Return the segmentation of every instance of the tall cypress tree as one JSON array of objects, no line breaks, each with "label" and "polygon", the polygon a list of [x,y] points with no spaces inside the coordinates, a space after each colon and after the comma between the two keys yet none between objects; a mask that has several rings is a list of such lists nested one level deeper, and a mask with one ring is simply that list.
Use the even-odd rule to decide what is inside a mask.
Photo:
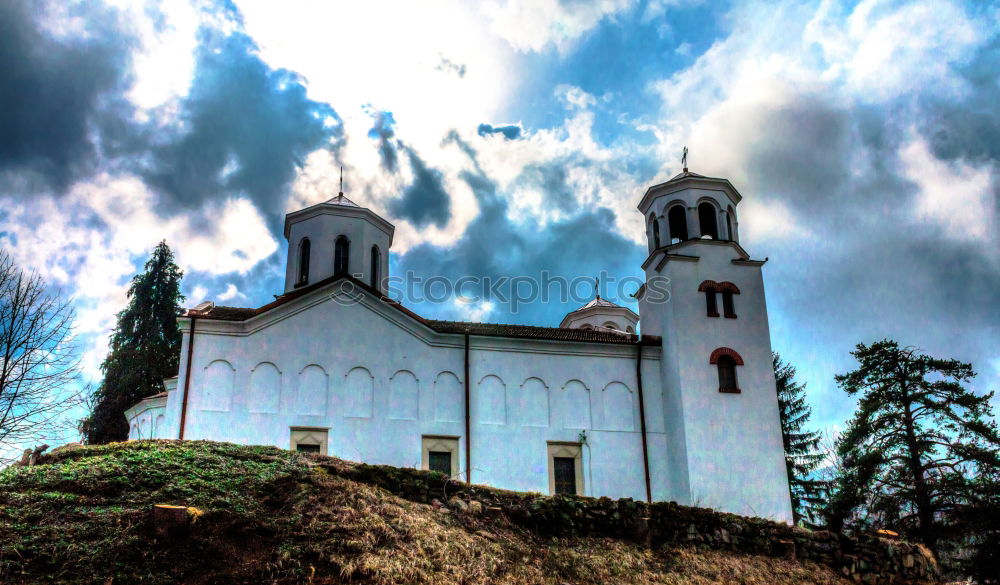
[{"label": "tall cypress tree", "polygon": [[805,401],[805,385],[795,381],[796,369],[791,365],[782,361],[779,354],[773,353],[772,360],[775,376],[785,458],[794,523],[798,524],[804,520],[815,522],[812,511],[820,504],[822,496],[822,483],[809,475],[820,465],[823,455],[818,451],[819,433],[805,430],[811,415],[811,409]]},{"label": "tall cypress tree", "polygon": [[970,364],[925,355],[912,348],[901,348],[895,341],[883,340],[870,345],[858,344],[852,355],[859,361],[858,369],[836,377],[837,382],[849,395],[860,395],[858,409],[837,445],[844,473],[836,482],[828,513],[835,528],[862,509],[870,528],[891,528],[936,550],[939,541],[961,527],[952,522],[958,509],[975,500],[982,479],[1000,468],[1000,436],[989,405],[992,393],[977,395],[961,385],[976,376]]},{"label": "tall cypress tree", "polygon": [[176,375],[179,361],[181,335],[177,325],[177,317],[183,297],[180,292],[180,282],[183,275],[175,263],[173,255],[165,241],[160,241],[145,265],[144,271],[134,277],[128,292],[129,305],[117,315],[117,325],[111,339],[109,353],[102,365],[104,380],[95,395],[93,409],[88,419],[84,420],[81,427],[88,443],[97,444],[128,439],[129,426],[124,416],[124,411],[143,398],[162,391],[162,382],[165,378]]}]

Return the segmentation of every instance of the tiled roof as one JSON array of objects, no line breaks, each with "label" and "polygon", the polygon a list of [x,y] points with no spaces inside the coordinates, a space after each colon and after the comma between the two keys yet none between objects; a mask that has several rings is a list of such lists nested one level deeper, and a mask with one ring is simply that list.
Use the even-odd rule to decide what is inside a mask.
[{"label": "tiled roof", "polygon": [[352,207],[360,207],[355,203],[346,197],[345,197],[343,193],[339,193],[338,195],[324,202],[328,204],[342,205]]},{"label": "tiled roof", "polygon": [[602,298],[597,297],[578,309],[573,312],[596,307],[619,308],[625,308],[614,303]]},{"label": "tiled roof", "polygon": [[[637,335],[602,331],[517,325],[449,321],[425,319],[362,282],[350,276],[339,276],[325,279],[308,286],[291,291],[279,297],[273,302],[258,308],[244,308],[215,306],[202,312],[190,310],[186,311],[187,316],[202,319],[233,321],[243,321],[277,307],[305,294],[342,278],[351,281],[355,286],[363,289],[377,297],[385,303],[435,331],[440,333],[463,334],[467,332],[471,335],[515,338],[619,344],[634,344],[638,339]],[[644,344],[659,345],[661,341],[660,337],[645,335],[641,337]]]},{"label": "tiled roof", "polygon": [[[519,338],[622,344],[635,344],[639,336],[633,334],[617,333],[610,330],[593,330],[558,328],[505,324],[478,323],[433,320],[426,320],[427,324],[438,332],[445,333],[468,333],[472,335]],[[642,337],[645,343],[657,345],[661,342],[659,337],[647,335]]]},{"label": "tiled roof", "polygon": [[673,177],[665,182],[668,183],[687,178],[711,178],[697,173],[690,172],[685,169],[684,171]]}]

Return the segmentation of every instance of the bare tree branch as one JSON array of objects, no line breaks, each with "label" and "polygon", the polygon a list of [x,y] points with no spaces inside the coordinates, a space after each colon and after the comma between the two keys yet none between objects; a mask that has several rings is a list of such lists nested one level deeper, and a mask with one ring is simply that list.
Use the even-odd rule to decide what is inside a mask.
[{"label": "bare tree branch", "polygon": [[0,250],[0,463],[8,462],[16,449],[33,442],[61,436],[75,426],[75,422],[63,415],[82,403],[85,391],[80,374],[80,359],[75,342],[73,327],[74,312],[70,304],[62,300],[59,294],[48,289],[44,280],[36,273],[26,273],[17,266],[6,250]]}]

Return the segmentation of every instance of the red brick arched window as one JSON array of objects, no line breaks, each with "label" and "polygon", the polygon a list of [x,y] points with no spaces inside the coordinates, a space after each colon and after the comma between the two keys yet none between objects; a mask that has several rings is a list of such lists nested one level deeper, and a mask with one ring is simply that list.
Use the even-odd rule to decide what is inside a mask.
[{"label": "red brick arched window", "polygon": [[720,347],[713,351],[710,357],[710,364],[716,365],[719,379],[719,392],[728,393],[740,393],[736,369],[736,366],[743,366],[744,362],[741,356],[735,351],[726,347]]},{"label": "red brick arched window", "polygon": [[734,284],[725,280],[724,282],[718,283],[718,290],[722,293],[723,307],[723,313],[726,318],[736,318],[733,294],[740,294],[739,288]]},{"label": "red brick arched window", "polygon": [[698,286],[698,291],[706,293],[706,313],[708,317],[719,317],[716,294],[719,289],[719,284],[712,280],[705,280]]}]

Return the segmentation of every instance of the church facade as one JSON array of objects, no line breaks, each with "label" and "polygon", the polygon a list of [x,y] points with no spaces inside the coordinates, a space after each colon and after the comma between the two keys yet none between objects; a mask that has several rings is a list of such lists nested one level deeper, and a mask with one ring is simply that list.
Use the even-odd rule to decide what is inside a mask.
[{"label": "church facade", "polygon": [[790,522],[791,518],[760,259],[752,259],[740,245],[736,209],[742,197],[728,180],[685,172],[646,191],[638,207],[646,220],[649,254],[643,265],[647,282],[637,293],[640,315],[599,297],[565,317],[559,328],[431,320],[422,317],[386,296],[383,289],[394,227],[387,221],[343,196],[286,215],[284,234],[289,241],[285,291],[260,308],[235,308],[203,303],[178,319],[183,333],[179,376],[164,382],[165,392],[141,401],[128,411],[132,439],[157,438],[203,439],[275,446],[371,463],[434,469],[459,479],[513,490],[672,501]]}]

